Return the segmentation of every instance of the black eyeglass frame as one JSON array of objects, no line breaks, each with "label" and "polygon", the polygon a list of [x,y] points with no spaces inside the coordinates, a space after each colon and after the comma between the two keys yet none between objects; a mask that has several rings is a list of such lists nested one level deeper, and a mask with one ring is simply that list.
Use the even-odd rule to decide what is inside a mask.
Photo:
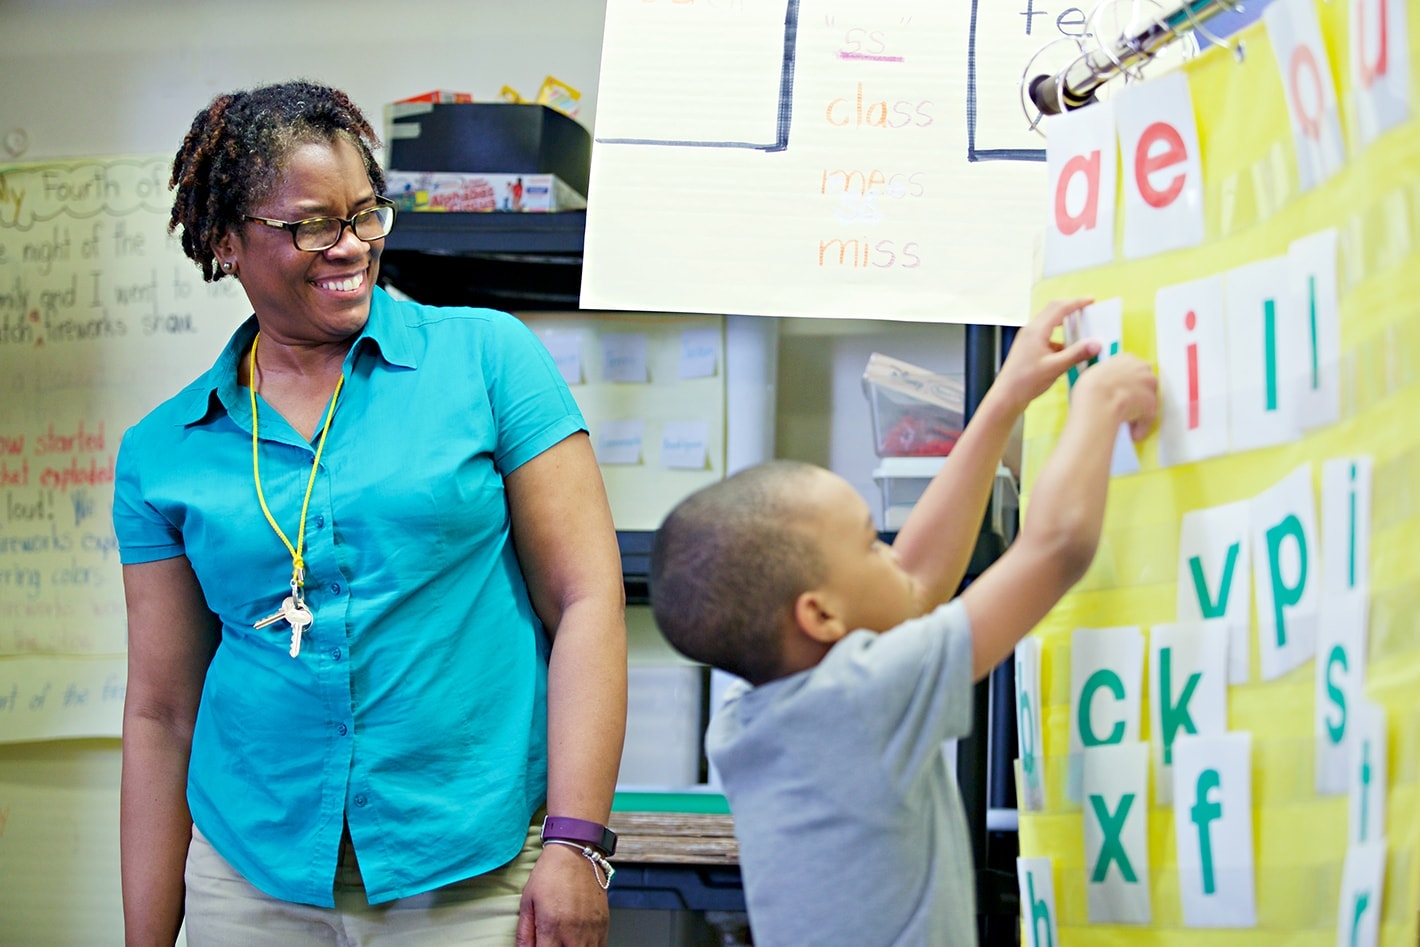
[{"label": "black eyeglass frame", "polygon": [[[286,230],[291,234],[293,245],[298,250],[304,252],[323,252],[337,245],[343,237],[347,227],[361,240],[367,243],[387,237],[392,230],[397,216],[397,207],[394,202],[383,196],[376,196],[376,205],[357,212],[349,218],[341,218],[329,215],[319,215],[295,221],[286,221],[252,215],[243,215],[244,220],[263,224],[272,228]],[[300,247],[297,236],[298,228],[320,221],[334,221],[341,225],[333,240],[329,244],[316,248]],[[389,226],[381,236],[368,239],[361,237],[355,227],[356,219],[382,210],[389,210]]]}]

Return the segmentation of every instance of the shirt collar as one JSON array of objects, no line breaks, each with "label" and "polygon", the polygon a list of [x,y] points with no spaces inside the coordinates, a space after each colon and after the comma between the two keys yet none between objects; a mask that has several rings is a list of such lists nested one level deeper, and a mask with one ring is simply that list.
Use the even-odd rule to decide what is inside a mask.
[{"label": "shirt collar", "polygon": [[[180,420],[186,426],[202,422],[222,405],[230,415],[234,409],[247,404],[247,397],[238,384],[238,362],[258,331],[257,319],[252,315],[234,332],[213,366],[178,395]],[[389,365],[409,369],[418,368],[411,337],[414,330],[402,319],[399,305],[381,288],[377,286],[373,289],[369,319],[346,356],[346,371],[363,350],[370,348]]]}]

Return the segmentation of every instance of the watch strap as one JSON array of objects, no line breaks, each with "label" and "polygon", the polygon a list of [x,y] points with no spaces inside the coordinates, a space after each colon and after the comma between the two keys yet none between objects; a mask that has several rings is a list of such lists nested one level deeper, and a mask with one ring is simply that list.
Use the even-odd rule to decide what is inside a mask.
[{"label": "watch strap", "polygon": [[597,848],[607,857],[615,853],[617,835],[609,828],[597,822],[569,817],[546,816],[541,831],[541,839],[545,841],[552,840],[573,842]]}]

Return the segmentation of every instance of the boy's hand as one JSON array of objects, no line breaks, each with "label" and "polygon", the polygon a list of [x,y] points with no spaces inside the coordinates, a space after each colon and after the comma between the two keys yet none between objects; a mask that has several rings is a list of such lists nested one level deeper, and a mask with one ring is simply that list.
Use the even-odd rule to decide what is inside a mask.
[{"label": "boy's hand", "polygon": [[1158,379],[1151,365],[1131,353],[1121,353],[1091,367],[1080,375],[1072,394],[1072,410],[1098,408],[1115,412],[1117,423],[1129,423],[1132,440],[1144,440],[1152,427],[1158,410]]},{"label": "boy's hand", "polygon": [[1097,339],[1085,339],[1068,346],[1051,338],[1068,316],[1093,302],[1090,298],[1051,301],[1031,321],[1018,332],[993,386],[1000,389],[1018,411],[1023,411],[1030,402],[1048,390],[1058,377],[1074,365],[1100,353],[1101,345]]}]

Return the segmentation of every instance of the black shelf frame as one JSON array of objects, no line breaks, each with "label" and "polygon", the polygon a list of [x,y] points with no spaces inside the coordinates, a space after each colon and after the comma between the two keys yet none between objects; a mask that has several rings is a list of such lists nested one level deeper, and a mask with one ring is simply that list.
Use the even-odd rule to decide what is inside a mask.
[{"label": "black shelf frame", "polygon": [[385,239],[385,250],[414,251],[438,255],[486,254],[498,257],[575,257],[579,266],[583,254],[586,210],[541,213],[523,212],[403,212],[398,215],[395,228]]}]

